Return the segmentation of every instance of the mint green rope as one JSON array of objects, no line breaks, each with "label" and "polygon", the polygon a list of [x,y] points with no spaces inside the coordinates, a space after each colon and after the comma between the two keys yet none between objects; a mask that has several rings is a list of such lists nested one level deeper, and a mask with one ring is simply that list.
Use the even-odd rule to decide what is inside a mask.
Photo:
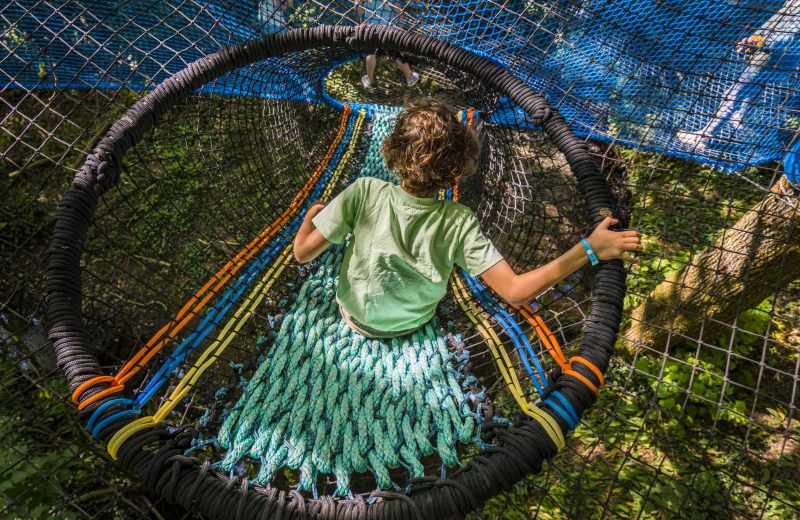
[{"label": "mint green rope", "polygon": [[[394,486],[388,471],[403,464],[412,478],[425,476],[420,458],[437,452],[445,466],[459,465],[457,442],[470,442],[476,433],[476,422],[444,338],[434,320],[409,336],[384,340],[366,338],[352,331],[340,316],[335,296],[339,271],[346,246],[335,246],[319,258],[317,270],[300,287],[296,301],[284,318],[272,348],[246,386],[239,401],[224,420],[218,436],[219,443],[227,451],[219,466],[230,471],[246,456],[262,463],[255,481],[267,485],[283,466],[300,471],[299,490],[314,490],[318,473],[335,475],[337,496],[348,496],[352,473],[371,471],[381,489]],[[394,117],[381,117],[374,120],[369,146],[360,174],[394,180],[383,163],[380,147],[394,124]]]}]

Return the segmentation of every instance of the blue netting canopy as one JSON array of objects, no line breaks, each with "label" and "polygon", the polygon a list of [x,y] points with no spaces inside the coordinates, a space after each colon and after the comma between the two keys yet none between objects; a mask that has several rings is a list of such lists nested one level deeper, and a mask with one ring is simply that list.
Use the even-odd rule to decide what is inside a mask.
[{"label": "blue netting canopy", "polygon": [[[191,62],[225,45],[240,43],[261,34],[318,23],[353,25],[362,23],[389,24],[448,41],[483,56],[512,72],[546,97],[561,112],[580,136],[594,136],[701,160],[729,171],[782,158],[796,126],[799,41],[795,41],[798,5],[793,2],[719,1],[592,1],[555,1],[540,5],[530,2],[408,2],[400,10],[389,2],[373,2],[372,9],[361,9],[351,2],[293,2],[291,6],[272,1],[184,3],[177,7],[165,2],[90,3],[65,1],[54,13],[50,5],[10,2],[0,12],[7,25],[4,35],[3,86],[42,89],[150,89]],[[285,57],[277,70],[297,81],[289,88],[272,88],[263,63],[247,71],[253,81],[240,80],[235,87],[204,87],[210,93],[325,102],[315,85],[335,63],[320,64],[321,70],[302,76]],[[491,115],[499,124],[525,116],[508,99],[499,99]],[[737,47],[738,42],[760,32],[765,35],[759,46]],[[697,148],[697,135],[706,133],[709,141]]]}]

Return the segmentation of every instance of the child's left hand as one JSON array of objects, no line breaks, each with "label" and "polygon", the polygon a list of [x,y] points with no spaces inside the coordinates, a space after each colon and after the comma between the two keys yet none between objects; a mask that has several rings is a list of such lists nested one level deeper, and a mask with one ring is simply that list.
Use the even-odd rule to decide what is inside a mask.
[{"label": "child's left hand", "polygon": [[618,224],[618,220],[611,217],[606,217],[597,227],[587,239],[599,260],[620,259],[638,264],[638,259],[627,253],[629,251],[642,251],[643,247],[641,243],[640,233],[634,230],[614,231],[609,229],[610,226]]}]

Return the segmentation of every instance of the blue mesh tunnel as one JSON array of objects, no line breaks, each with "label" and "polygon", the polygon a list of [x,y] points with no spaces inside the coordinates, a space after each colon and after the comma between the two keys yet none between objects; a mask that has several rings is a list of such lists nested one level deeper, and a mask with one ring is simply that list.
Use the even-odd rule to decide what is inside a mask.
[{"label": "blue mesh tunnel", "polygon": [[[797,391],[800,374],[800,266],[797,156],[800,2],[697,1],[389,2],[247,1],[89,3],[69,0],[58,3],[12,1],[0,8],[0,99],[3,103],[0,244],[5,269],[0,325],[9,409],[0,419],[0,459],[9,459],[0,490],[0,517],[58,518],[57,498],[68,497],[68,517],[201,515],[210,518],[787,518],[800,513],[794,473],[800,461]],[[576,245],[609,215],[642,232],[644,249],[632,262],[606,261],[584,266],[529,302],[511,306],[480,277],[456,267],[431,321],[412,334],[388,340],[366,338],[349,328],[338,310],[337,288],[348,241],[305,266],[292,256],[293,239],[314,201],[328,201],[359,178],[399,182],[383,161],[382,148],[405,104],[423,96],[444,100],[478,139],[478,171],[436,195],[467,206],[501,254],[518,273],[546,265]],[[16,409],[32,396],[39,405]]]}]

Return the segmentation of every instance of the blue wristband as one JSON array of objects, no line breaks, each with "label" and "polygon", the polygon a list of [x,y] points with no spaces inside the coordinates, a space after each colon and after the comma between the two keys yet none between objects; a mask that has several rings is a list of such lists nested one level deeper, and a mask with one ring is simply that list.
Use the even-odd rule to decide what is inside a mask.
[{"label": "blue wristband", "polygon": [[599,262],[599,260],[588,241],[584,238],[585,239],[581,239],[581,243],[583,246],[592,265],[597,265]]}]

